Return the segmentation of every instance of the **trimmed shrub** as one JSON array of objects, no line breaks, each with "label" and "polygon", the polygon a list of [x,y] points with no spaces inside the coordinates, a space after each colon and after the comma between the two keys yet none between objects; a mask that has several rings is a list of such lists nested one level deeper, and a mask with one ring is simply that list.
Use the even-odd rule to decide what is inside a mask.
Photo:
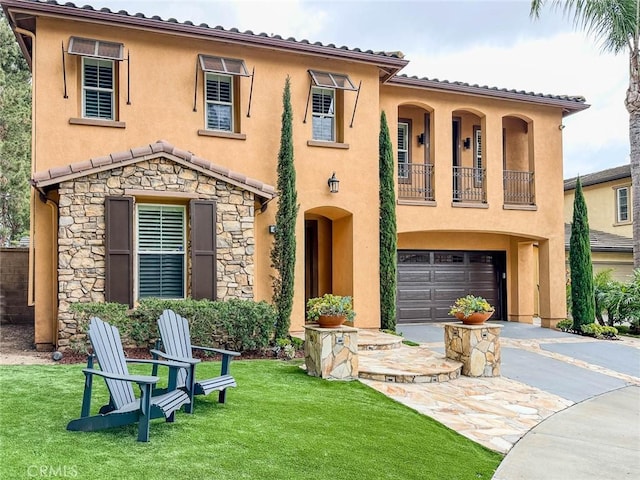
[{"label": "trimmed shrub", "polygon": [[613,338],[617,336],[618,331],[615,327],[607,326],[603,326],[596,323],[592,323],[590,324],[581,325],[581,331],[583,335],[590,336],[598,338]]},{"label": "trimmed shrub", "polygon": [[[136,310],[129,310],[126,305],[110,303],[80,303],[72,305],[72,311],[77,314],[78,332],[84,333],[90,317],[97,316],[117,327],[120,331],[124,345],[146,348],[152,347],[158,337],[157,320],[165,309],[170,309],[188,319],[192,344],[196,345],[240,351],[260,350],[268,347],[273,338],[276,316],[275,307],[265,302],[234,299],[226,301],[195,300],[191,299],[171,300],[149,298],[141,300]],[[87,343],[81,335],[72,345],[73,351],[86,352]]]}]

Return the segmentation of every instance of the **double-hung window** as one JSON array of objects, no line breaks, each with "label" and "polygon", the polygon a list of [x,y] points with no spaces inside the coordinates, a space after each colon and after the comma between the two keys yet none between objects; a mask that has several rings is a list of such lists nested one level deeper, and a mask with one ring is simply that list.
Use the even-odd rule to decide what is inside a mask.
[{"label": "double-hung window", "polygon": [[206,129],[232,132],[234,127],[233,122],[233,84],[231,76],[207,73],[205,81],[206,99]]},{"label": "double-hung window", "polygon": [[240,132],[239,97],[240,82],[239,78],[243,76],[249,76],[244,60],[204,55],[199,55],[199,62],[204,75],[205,119],[205,126],[207,130],[235,133]]},{"label": "double-hung window", "polygon": [[398,144],[397,148],[398,160],[398,178],[401,180],[409,178],[409,134],[409,122],[398,122]]},{"label": "double-hung window", "polygon": [[625,223],[630,221],[629,208],[629,187],[622,187],[615,190],[616,194],[616,223]]},{"label": "double-hung window", "polygon": [[185,206],[169,205],[141,204],[137,206],[137,226],[138,298],[152,297],[161,298],[185,298],[186,268],[185,249]]},{"label": "double-hung window", "polygon": [[353,84],[347,75],[342,74],[308,70],[311,78],[311,85],[312,135],[313,140],[333,142],[339,142],[343,141],[344,96],[342,91],[347,90],[355,91],[359,90]]},{"label": "double-hung window", "polygon": [[336,114],[335,107],[335,90],[326,88],[320,88],[316,87],[312,89],[312,118],[313,140],[335,141],[335,118]]},{"label": "double-hung window", "polygon": [[119,61],[123,60],[124,44],[77,37],[71,37],[69,41],[68,54],[77,55],[81,57],[80,67],[81,71],[82,104],[82,117],[88,119],[117,120],[117,66]]},{"label": "double-hung window", "polygon": [[109,120],[115,120],[114,110],[115,112],[114,103],[115,90],[114,77],[114,62],[110,60],[91,58],[83,58],[82,61],[82,90],[83,118],[95,118]]}]

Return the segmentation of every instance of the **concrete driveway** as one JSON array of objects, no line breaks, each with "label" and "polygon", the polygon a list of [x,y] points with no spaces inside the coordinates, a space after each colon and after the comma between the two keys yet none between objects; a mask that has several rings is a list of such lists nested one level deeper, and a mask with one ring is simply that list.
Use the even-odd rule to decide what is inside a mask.
[{"label": "concrete driveway", "polygon": [[[539,416],[533,427],[518,438],[514,435],[501,437],[499,410],[493,419],[482,418],[481,422],[494,421],[494,426],[486,430],[496,436],[487,446],[507,453],[493,480],[576,479],[599,479],[640,478],[640,347],[640,339],[598,340],[514,322],[495,322],[501,324],[501,379],[468,379],[470,388],[488,382],[493,398],[508,397],[519,400],[506,406],[509,410],[520,409],[524,416],[539,410],[540,403],[548,403],[550,411]],[[429,345],[430,349],[444,353],[443,326],[439,324],[399,325],[398,330],[406,339]],[[522,395],[530,387],[537,395]],[[477,411],[468,417],[481,421]]]}]

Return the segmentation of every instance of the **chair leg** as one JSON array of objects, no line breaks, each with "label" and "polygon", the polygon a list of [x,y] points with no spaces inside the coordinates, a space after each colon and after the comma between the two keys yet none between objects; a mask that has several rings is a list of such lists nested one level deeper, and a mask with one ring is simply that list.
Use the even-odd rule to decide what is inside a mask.
[{"label": "chair leg", "polygon": [[219,403],[224,404],[226,400],[226,388],[219,392]]},{"label": "chair leg", "polygon": [[148,442],[149,438],[150,427],[151,407],[150,405],[152,386],[151,384],[147,384],[141,387],[140,409],[138,433],[138,441],[143,442]]}]

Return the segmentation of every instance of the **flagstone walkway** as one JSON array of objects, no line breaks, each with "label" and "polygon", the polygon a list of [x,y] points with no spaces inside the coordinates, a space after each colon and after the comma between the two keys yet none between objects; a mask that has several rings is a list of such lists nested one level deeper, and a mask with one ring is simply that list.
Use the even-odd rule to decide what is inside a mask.
[{"label": "flagstone walkway", "polygon": [[[574,401],[506,377],[482,378],[461,377],[447,381],[436,381],[425,383],[371,380],[371,375],[361,375],[360,381],[393,399],[437,420],[463,435],[495,451],[507,453],[522,436],[549,416],[574,404]],[[541,344],[596,342],[600,340],[570,335],[546,338],[545,334],[548,330],[540,329],[538,339],[501,338],[501,347],[517,349],[530,352],[611,377],[632,385],[640,385],[640,376],[630,375],[541,348]],[[419,347],[404,347],[386,351],[381,355],[370,348],[359,352],[360,371],[371,371],[385,367],[385,371],[415,369],[415,356],[419,355],[437,362],[446,360],[443,353],[444,342],[421,343]],[[626,337],[619,344],[640,349],[640,340]],[[359,337],[364,337],[369,344],[373,342],[372,337],[386,335],[370,331],[361,331]],[[530,364],[527,368],[536,369],[536,364]]]}]

